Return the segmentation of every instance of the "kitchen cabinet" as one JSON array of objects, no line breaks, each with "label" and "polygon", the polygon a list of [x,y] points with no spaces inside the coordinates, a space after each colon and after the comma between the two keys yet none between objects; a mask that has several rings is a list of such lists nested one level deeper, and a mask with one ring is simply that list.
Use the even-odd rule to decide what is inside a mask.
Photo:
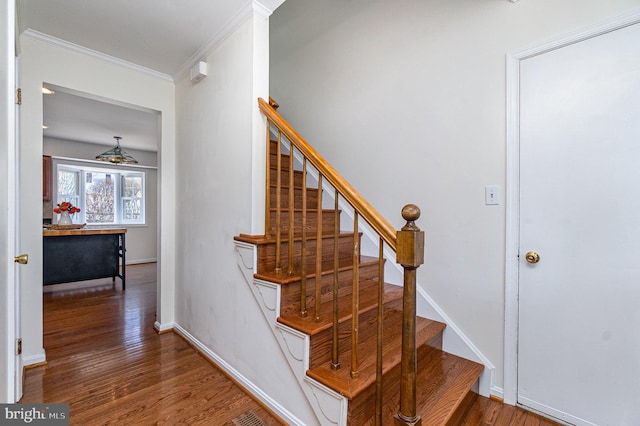
[{"label": "kitchen cabinet", "polygon": [[43,156],[43,201],[50,201],[52,196],[51,191],[52,187],[51,180],[51,156]]}]

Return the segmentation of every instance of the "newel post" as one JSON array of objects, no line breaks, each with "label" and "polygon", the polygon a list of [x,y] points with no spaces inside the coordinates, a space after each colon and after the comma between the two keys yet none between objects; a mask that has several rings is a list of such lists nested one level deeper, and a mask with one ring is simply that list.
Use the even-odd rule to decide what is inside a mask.
[{"label": "newel post", "polygon": [[418,426],[422,424],[421,418],[416,411],[416,387],[417,365],[416,330],[416,284],[417,268],[424,263],[424,232],[417,227],[415,221],[420,217],[420,210],[416,205],[408,204],[402,210],[402,216],[407,222],[397,234],[396,262],[402,265],[404,269],[403,309],[402,330],[402,347],[400,397],[400,408],[394,419],[396,425],[411,426]]}]

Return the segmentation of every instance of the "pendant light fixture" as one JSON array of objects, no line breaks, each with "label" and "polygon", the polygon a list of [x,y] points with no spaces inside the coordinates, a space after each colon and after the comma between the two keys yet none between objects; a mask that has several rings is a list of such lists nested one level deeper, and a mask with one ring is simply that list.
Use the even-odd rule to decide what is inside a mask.
[{"label": "pendant light fixture", "polygon": [[95,157],[97,160],[109,162],[116,164],[136,164],[139,162],[125,151],[121,150],[120,145],[120,141],[123,137],[115,136],[114,137],[115,140],[116,138],[117,146]]}]

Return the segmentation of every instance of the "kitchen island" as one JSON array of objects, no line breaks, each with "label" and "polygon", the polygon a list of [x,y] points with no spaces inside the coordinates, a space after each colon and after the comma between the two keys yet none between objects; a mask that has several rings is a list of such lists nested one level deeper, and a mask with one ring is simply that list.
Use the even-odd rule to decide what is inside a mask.
[{"label": "kitchen island", "polygon": [[85,228],[81,229],[43,229],[43,285],[50,285],[62,283],[112,277],[114,286],[116,277],[121,278],[122,290],[125,290],[125,235],[127,230],[123,228]]}]

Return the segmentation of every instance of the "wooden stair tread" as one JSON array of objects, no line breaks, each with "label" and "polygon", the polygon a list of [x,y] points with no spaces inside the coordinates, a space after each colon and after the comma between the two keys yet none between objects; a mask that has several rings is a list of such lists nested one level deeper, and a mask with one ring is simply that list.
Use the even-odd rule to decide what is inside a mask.
[{"label": "wooden stair tread", "polygon": [[[308,335],[309,346],[307,375],[349,399],[347,418],[349,424],[374,424],[377,340],[376,336],[378,309],[378,257],[360,256],[354,266],[353,250],[359,254],[362,234],[340,230],[340,210],[317,208],[323,190],[309,186],[293,156],[297,149],[283,139],[270,139],[267,181],[269,219],[266,231],[271,236],[240,234],[235,240],[257,246],[257,268],[254,278],[281,285],[278,322]],[[476,395],[472,390],[484,367],[479,364],[441,351],[445,324],[418,317],[416,323],[417,367],[417,411],[425,426],[458,424]],[[391,424],[399,408],[400,370],[402,347],[402,287],[384,283],[383,380],[383,425]],[[358,341],[359,376],[351,379],[351,347],[350,343],[353,291],[351,280],[355,275],[356,267],[359,272]],[[341,368],[334,370],[330,367],[333,327],[333,275],[336,268],[331,250],[338,248],[338,330]],[[315,301],[319,296],[321,317],[315,320]],[[310,258],[321,259],[320,278],[316,273],[316,262],[309,262]],[[303,319],[298,312],[306,300],[308,315]],[[304,232],[301,224],[303,210],[308,214]],[[282,264],[282,271],[277,274],[271,270]],[[301,284],[302,275],[307,279],[306,289]],[[293,263],[292,273],[287,273],[288,263]],[[303,248],[302,233],[309,244]],[[288,258],[287,250],[293,250],[293,259]],[[275,247],[278,240],[282,245],[281,251]],[[316,231],[321,225],[321,232],[319,238]],[[277,227],[277,215],[281,221]]]},{"label": "wooden stair tread", "polygon": [[[348,364],[351,359],[351,349],[341,352],[342,367],[334,371],[329,364],[307,371],[307,375],[351,400],[360,394],[375,383],[376,375],[376,347],[377,343],[374,338],[366,342],[361,342],[365,347],[360,352],[359,378],[351,378],[350,368]],[[401,339],[401,334],[396,334],[389,339],[385,338],[385,343],[383,349],[383,375],[399,364],[402,344]],[[421,346],[442,332],[446,326],[442,323],[418,317],[416,324],[416,345]]]},{"label": "wooden stair tread", "polygon": [[[275,244],[276,240],[275,234],[268,237],[264,235],[255,235],[241,234],[233,238],[235,241],[244,242],[258,246],[262,245]],[[339,238],[343,238],[348,237],[353,238],[353,232],[347,232],[341,231],[338,235]],[[308,232],[306,240],[311,241],[317,239],[317,232]],[[322,234],[322,240],[331,239],[334,237],[334,233],[328,234]],[[301,236],[296,234],[293,241],[296,242],[302,240]],[[281,238],[281,243],[286,243],[289,239]],[[362,233],[358,234],[362,236]]]},{"label": "wooden stair tread", "polygon": [[[311,336],[315,335],[333,326],[333,319],[331,315],[333,305],[333,301],[321,303],[321,312],[326,313],[318,322],[313,316],[313,306],[308,306],[309,313],[305,318],[298,315],[281,316],[276,320],[281,323]],[[359,313],[361,314],[377,307],[377,282],[369,280],[368,285],[363,282],[360,283],[361,287],[360,298],[360,308]],[[350,294],[340,298],[338,317],[340,322],[350,321],[352,317],[352,295]],[[402,287],[385,283],[384,286],[384,301],[386,302],[398,299],[402,297]]]},{"label": "wooden stair tread", "polygon": [[[282,285],[296,283],[301,280],[301,269],[295,268],[290,276],[283,268],[283,272],[277,273],[274,271],[268,271],[254,274],[255,278],[260,279]],[[321,275],[326,275],[333,274],[334,270],[334,260],[322,262]],[[374,264],[378,265],[378,258],[367,256],[360,256],[360,262],[357,266],[362,267]],[[352,259],[341,259],[339,263],[339,267],[338,271],[341,272],[353,269]],[[311,279],[315,279],[316,275],[315,271],[316,267],[315,263],[307,266],[308,271],[306,275],[307,280]]]},{"label": "wooden stair tread", "polygon": [[[280,211],[282,215],[287,214],[288,214],[290,208],[286,207],[281,207]],[[337,210],[334,209],[322,209],[322,213],[324,214],[328,214],[333,213]],[[307,208],[306,211],[308,213],[317,213],[319,209],[311,208]],[[301,208],[297,208],[297,207],[293,209],[295,214],[296,213],[302,213],[303,209]],[[271,212],[276,212],[278,208],[272,207],[270,209]],[[342,212],[338,209],[338,213]]]},{"label": "wooden stair tread", "polygon": [[[290,189],[288,180],[287,182],[281,182],[281,189]],[[315,187],[311,187],[307,186],[306,188],[307,192],[317,192],[319,188]],[[277,183],[269,183],[268,187],[275,189],[277,188]],[[302,187],[295,185],[294,184],[294,189],[298,191],[302,191]]]},{"label": "wooden stair tread", "polygon": [[483,365],[434,348],[427,348],[422,349],[434,352],[429,358],[428,365],[421,365],[418,361],[418,370],[416,382],[418,382],[416,399],[417,403],[417,412],[421,415],[424,426],[446,425],[450,420],[471,389],[478,379],[484,368]]}]

